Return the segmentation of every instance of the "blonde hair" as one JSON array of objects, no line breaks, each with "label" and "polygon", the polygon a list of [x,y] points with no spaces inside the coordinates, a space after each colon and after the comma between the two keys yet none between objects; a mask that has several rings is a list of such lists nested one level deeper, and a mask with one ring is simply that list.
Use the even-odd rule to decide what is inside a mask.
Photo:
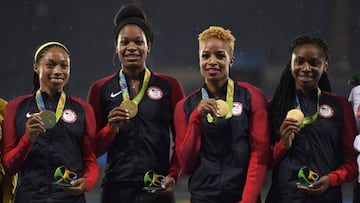
[{"label": "blonde hair", "polygon": [[223,28],[219,26],[210,26],[209,28],[200,33],[198,37],[199,43],[199,49],[203,45],[205,41],[211,38],[215,38],[220,40],[222,41],[229,46],[231,56],[233,56],[234,51],[234,47],[235,37],[232,35],[230,30],[226,30]]}]

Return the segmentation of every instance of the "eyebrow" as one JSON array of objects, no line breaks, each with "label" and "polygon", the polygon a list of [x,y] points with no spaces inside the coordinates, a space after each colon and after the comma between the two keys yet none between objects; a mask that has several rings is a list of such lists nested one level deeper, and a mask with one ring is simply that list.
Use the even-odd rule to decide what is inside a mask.
[{"label": "eyebrow", "polygon": [[[215,53],[226,53],[226,51],[224,50],[219,50],[217,51],[213,52]],[[207,50],[203,50],[203,52],[212,52],[208,50]]]}]

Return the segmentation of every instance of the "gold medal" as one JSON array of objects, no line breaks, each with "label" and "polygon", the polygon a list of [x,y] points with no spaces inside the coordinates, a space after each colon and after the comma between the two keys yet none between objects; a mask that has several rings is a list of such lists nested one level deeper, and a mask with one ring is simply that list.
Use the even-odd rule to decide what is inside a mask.
[{"label": "gold medal", "polygon": [[125,100],[127,101],[123,101],[120,105],[121,108],[127,109],[130,115],[130,118],[136,117],[135,116],[138,112],[138,107],[136,103],[130,100]]},{"label": "gold medal", "polygon": [[302,124],[304,119],[304,115],[302,111],[298,109],[292,109],[290,110],[289,110],[286,116],[286,118],[292,118],[296,120],[298,125],[301,125]]},{"label": "gold medal", "polygon": [[56,124],[56,117],[55,113],[49,110],[44,110],[39,113],[39,117],[40,117],[44,124],[45,129],[49,129],[53,128]]},{"label": "gold medal", "polygon": [[225,117],[229,111],[229,107],[227,103],[223,100],[216,100],[217,108],[218,108],[218,112],[216,116],[219,117]]}]

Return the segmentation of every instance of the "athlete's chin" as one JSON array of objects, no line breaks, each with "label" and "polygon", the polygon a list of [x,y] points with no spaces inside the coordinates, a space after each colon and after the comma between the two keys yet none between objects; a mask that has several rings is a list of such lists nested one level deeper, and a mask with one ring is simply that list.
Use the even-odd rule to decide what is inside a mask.
[{"label": "athlete's chin", "polygon": [[128,63],[124,64],[124,68],[125,67],[128,69],[136,69],[143,68],[143,64],[138,62],[126,62]]},{"label": "athlete's chin", "polygon": [[64,90],[63,89],[65,85],[64,83],[54,83],[52,84],[50,89],[51,89],[56,92],[60,92]]},{"label": "athlete's chin", "polygon": [[317,84],[315,83],[304,82],[300,83],[300,86],[304,87],[302,88],[313,89],[317,87]]}]

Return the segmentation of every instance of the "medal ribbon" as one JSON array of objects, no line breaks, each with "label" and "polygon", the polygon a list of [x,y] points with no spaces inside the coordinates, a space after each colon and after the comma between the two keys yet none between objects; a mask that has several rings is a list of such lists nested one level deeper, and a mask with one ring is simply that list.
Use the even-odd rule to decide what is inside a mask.
[{"label": "medal ribbon", "polygon": [[[225,118],[228,119],[232,117],[233,100],[234,90],[234,81],[230,78],[228,78],[227,88],[226,101],[227,104],[229,108],[229,110]],[[209,96],[205,88],[202,88],[201,91],[202,95],[202,99],[209,99]],[[209,123],[213,123],[214,121],[214,119],[210,113],[207,114],[207,119]]]},{"label": "medal ribbon", "polygon": [[[62,115],[66,100],[66,95],[64,91],[62,91],[61,95],[58,102],[55,115],[56,115],[56,122],[58,122],[58,121]],[[38,109],[40,110],[38,111],[42,111],[46,110],[46,109],[42,95],[40,90],[39,88],[36,92],[36,96],[35,97]]]},{"label": "medal ribbon", "polygon": [[[305,117],[301,125],[300,124],[300,128],[302,128],[306,125],[312,123],[317,119],[319,110],[319,99],[321,95],[321,91],[320,88],[317,88],[317,108],[316,112],[312,115],[308,116]],[[299,99],[297,95],[296,94],[296,99],[295,97],[296,103],[296,108],[301,110],[301,107]]]},{"label": "medal ribbon", "polygon": [[[132,101],[136,104],[138,105],[143,97],[151,76],[151,73],[149,69],[147,68],[145,68],[145,72],[142,86],[141,90],[138,93],[133,99]],[[119,73],[119,79],[120,77],[119,84],[122,90],[123,101],[131,100],[130,99],[128,88],[126,81],[125,76],[122,71],[122,68]]]}]

